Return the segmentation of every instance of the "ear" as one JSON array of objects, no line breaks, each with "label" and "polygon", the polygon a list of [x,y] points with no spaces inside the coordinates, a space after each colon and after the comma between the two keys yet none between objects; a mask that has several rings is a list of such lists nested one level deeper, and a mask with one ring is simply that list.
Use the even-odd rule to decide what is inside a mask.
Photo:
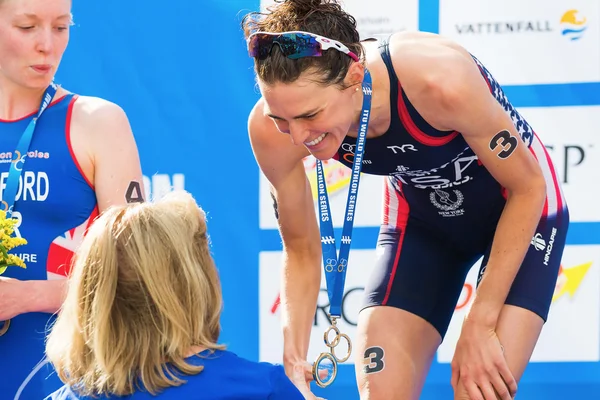
[{"label": "ear", "polygon": [[365,73],[363,64],[358,62],[353,62],[350,66],[345,77],[344,82],[345,87],[349,88],[350,87],[355,87],[361,84],[364,78]]}]

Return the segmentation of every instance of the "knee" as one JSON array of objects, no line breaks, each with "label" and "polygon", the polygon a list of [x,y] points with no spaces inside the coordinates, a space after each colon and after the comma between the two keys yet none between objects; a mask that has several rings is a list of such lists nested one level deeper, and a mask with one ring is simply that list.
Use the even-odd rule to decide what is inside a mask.
[{"label": "knee", "polygon": [[374,380],[364,379],[358,386],[360,396],[360,400],[413,400],[412,398],[402,394],[392,389],[393,385],[387,384],[387,385],[379,380]]}]

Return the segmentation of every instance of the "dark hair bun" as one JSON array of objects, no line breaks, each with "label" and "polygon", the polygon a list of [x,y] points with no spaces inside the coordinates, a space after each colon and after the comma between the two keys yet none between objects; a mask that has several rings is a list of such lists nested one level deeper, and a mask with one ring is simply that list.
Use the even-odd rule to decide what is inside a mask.
[{"label": "dark hair bun", "polygon": [[315,10],[320,8],[324,3],[330,3],[330,1],[324,0],[326,1],[320,0],[283,0],[288,4],[290,8],[302,13],[308,13]]}]

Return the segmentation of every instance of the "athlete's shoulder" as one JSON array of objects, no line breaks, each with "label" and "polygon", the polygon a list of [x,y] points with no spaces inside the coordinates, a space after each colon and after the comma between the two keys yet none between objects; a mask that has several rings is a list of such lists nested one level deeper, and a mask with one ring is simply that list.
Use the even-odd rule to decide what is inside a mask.
[{"label": "athlete's shoulder", "polygon": [[248,133],[253,141],[261,139],[270,136],[278,130],[271,119],[265,115],[264,110],[265,105],[263,97],[260,97],[257,101],[250,112],[248,118]]},{"label": "athlete's shoulder", "polygon": [[118,119],[127,118],[126,114],[122,107],[115,103],[102,98],[90,96],[79,96],[78,95],[73,107],[73,114],[78,117],[91,123],[94,122],[102,122],[99,120],[116,118]]},{"label": "athlete's shoulder", "polygon": [[450,39],[439,35],[424,33],[412,33],[399,33],[392,36],[390,40],[390,52],[394,69],[403,88],[413,104],[421,112],[424,108],[432,110],[435,115],[437,108],[450,108],[458,100],[462,101],[468,92],[469,87],[478,82],[481,78],[479,71],[472,55],[463,47]]},{"label": "athlete's shoulder", "polygon": [[81,130],[86,138],[91,139],[96,138],[103,142],[126,139],[133,135],[128,117],[124,109],[117,104],[107,100],[98,97],[84,96],[78,96],[74,102],[71,120],[71,130],[76,136]]},{"label": "athlete's shoulder", "polygon": [[401,82],[406,83],[415,83],[425,85],[438,85],[443,82],[449,82],[456,70],[464,68],[473,63],[472,57],[466,49],[452,40],[443,36],[431,33],[406,31],[397,33],[391,36],[389,44],[390,54],[394,68]]}]

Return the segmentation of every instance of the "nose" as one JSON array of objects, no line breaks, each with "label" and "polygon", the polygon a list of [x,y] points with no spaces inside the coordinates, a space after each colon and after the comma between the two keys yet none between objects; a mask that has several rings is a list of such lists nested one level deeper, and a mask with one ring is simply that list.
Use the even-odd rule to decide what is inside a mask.
[{"label": "nose", "polygon": [[294,124],[290,123],[289,128],[289,133],[291,138],[294,145],[299,145],[303,144],[310,135],[310,131],[299,124]]},{"label": "nose", "polygon": [[38,35],[36,45],[36,50],[41,53],[48,54],[52,52],[53,46],[53,36],[52,27],[47,27],[49,28],[44,27],[43,29],[38,29]]}]

